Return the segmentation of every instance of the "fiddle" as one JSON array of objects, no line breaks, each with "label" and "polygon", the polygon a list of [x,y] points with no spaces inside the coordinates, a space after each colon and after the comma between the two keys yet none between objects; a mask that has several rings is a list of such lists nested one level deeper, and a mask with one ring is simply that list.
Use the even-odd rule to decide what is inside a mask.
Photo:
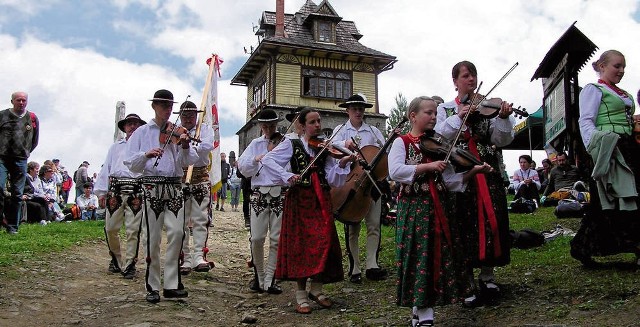
[{"label": "fiddle", "polygon": [[476,165],[483,165],[483,163],[470,152],[452,145],[450,140],[437,133],[425,133],[420,136],[420,142],[419,147],[422,153],[442,160],[446,159],[447,154],[451,151],[450,157],[449,158],[454,165],[460,168],[471,168]]},{"label": "fiddle", "polygon": [[308,142],[309,146],[316,151],[318,151],[324,148],[328,155],[332,157],[337,159],[341,159],[346,156],[352,155],[353,153],[347,149],[339,146],[330,144],[327,140],[324,140],[324,137],[317,136],[309,139]]},{"label": "fiddle", "polygon": [[[471,96],[468,95],[461,99],[461,103],[467,104],[471,104],[473,110],[472,114],[479,115],[479,117],[489,119],[496,117],[499,113],[502,107],[503,100],[500,98],[493,98],[487,99],[486,96],[479,94],[474,94]],[[514,114],[517,118],[518,116],[521,118],[528,117],[529,115],[525,108],[517,107],[519,108],[512,108]],[[470,97],[473,101],[469,99]]]},{"label": "fiddle", "polygon": [[201,143],[201,139],[193,137],[189,135],[189,131],[184,127],[180,126],[174,126],[174,124],[170,122],[167,122],[161,132],[159,136],[159,142],[162,144],[171,143],[175,144],[179,144],[180,142],[181,135],[185,134],[188,135],[190,141],[196,143]]}]

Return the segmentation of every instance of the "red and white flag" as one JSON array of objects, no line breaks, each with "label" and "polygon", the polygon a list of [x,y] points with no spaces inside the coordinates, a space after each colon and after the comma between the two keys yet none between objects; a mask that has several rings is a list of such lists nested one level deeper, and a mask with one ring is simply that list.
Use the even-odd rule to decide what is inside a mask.
[{"label": "red and white flag", "polygon": [[216,54],[214,54],[206,61],[209,66],[209,70],[206,82],[204,87],[201,106],[204,110],[203,114],[204,116],[203,123],[211,126],[214,132],[214,147],[210,159],[211,165],[209,173],[213,193],[221,188],[221,170],[220,147],[219,117],[218,114],[218,97],[217,86],[218,80],[221,76],[220,71],[220,66],[224,61]]}]

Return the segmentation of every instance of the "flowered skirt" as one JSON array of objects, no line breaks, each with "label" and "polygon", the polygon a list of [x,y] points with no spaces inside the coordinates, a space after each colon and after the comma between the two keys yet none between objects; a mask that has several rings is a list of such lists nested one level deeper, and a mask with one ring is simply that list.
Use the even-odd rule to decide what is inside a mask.
[{"label": "flowered skirt", "polygon": [[277,279],[286,280],[293,280],[311,277],[324,283],[338,282],[344,279],[341,250],[332,212],[329,191],[323,190],[323,200],[322,204],[312,187],[294,186],[286,192],[278,250],[277,263],[275,275]]},{"label": "flowered skirt", "polygon": [[[464,276],[464,268],[458,257],[454,257],[453,243],[460,242],[455,231],[449,230],[451,245],[447,240],[444,228],[440,228],[440,235],[436,238],[436,228],[432,198],[426,194],[411,196],[401,196],[398,203],[396,239],[397,291],[397,306],[410,307],[416,306],[420,308],[457,303],[461,297],[461,286],[467,282]],[[436,247],[439,247],[439,251],[435,251]]]}]

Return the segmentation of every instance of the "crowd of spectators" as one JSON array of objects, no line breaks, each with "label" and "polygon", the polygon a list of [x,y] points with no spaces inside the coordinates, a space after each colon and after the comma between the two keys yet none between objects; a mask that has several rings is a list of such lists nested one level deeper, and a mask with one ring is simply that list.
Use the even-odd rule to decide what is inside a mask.
[{"label": "crowd of spectators", "polygon": [[[45,160],[42,164],[34,161],[27,162],[27,175],[22,198],[22,208],[21,223],[38,223],[45,226],[51,222],[96,219],[97,202],[97,198],[93,193],[93,180],[96,176],[90,177],[87,172],[88,162],[83,162],[78,170],[73,173],[73,177],[60,163],[59,159]],[[76,185],[76,199],[69,202],[70,191],[74,184]]]}]

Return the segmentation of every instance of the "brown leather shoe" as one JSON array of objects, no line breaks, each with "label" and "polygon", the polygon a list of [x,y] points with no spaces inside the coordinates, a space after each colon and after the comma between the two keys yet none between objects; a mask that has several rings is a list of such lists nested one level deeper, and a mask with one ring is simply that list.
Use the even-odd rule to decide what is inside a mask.
[{"label": "brown leather shoe", "polygon": [[180,267],[179,271],[180,275],[184,276],[189,275],[192,269],[193,268],[187,267]]},{"label": "brown leather shoe", "polygon": [[331,300],[323,294],[321,293],[316,296],[309,292],[308,296],[309,298],[324,308],[330,308],[333,304]]},{"label": "brown leather shoe", "polygon": [[194,269],[197,272],[207,272],[215,265],[211,262],[206,262],[208,263],[201,263],[197,265]]},{"label": "brown leather shoe", "polygon": [[304,303],[296,305],[296,312],[302,314],[310,314],[312,310],[311,308],[307,302]]}]

